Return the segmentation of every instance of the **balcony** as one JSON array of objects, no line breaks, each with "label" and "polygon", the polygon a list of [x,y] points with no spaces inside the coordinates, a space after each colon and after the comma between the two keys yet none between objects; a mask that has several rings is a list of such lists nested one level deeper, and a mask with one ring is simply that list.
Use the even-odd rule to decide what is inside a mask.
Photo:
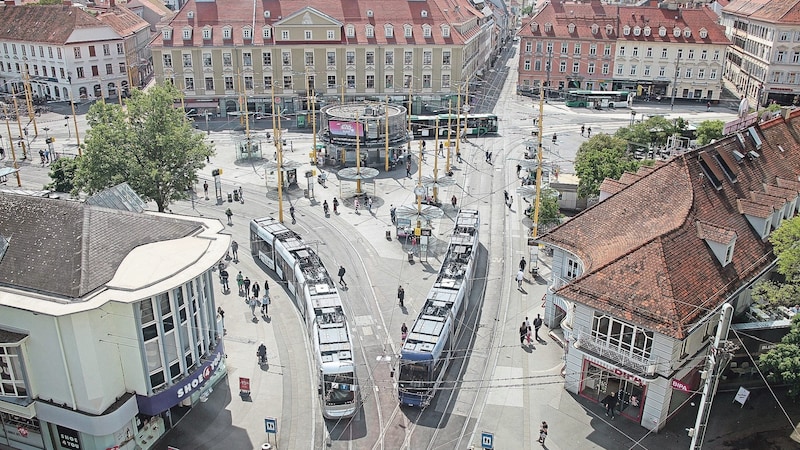
[{"label": "balcony", "polygon": [[589,329],[582,328],[576,330],[576,343],[577,347],[590,351],[607,359],[621,366],[632,369],[637,372],[649,375],[654,375],[656,371],[656,364],[652,361],[640,355],[624,352],[617,348],[612,347],[606,342],[592,335]]}]

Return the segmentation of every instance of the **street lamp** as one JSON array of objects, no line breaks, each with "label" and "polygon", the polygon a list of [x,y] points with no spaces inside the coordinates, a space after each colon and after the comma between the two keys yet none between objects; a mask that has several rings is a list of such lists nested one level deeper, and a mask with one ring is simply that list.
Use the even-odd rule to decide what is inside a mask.
[{"label": "street lamp", "polygon": [[633,110],[631,110],[631,117],[630,126],[634,126],[633,125],[635,121],[636,112]]}]

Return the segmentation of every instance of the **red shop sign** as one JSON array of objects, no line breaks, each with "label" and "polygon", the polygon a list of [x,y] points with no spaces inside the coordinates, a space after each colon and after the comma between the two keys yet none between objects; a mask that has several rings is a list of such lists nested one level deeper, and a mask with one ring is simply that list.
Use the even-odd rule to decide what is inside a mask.
[{"label": "red shop sign", "polygon": [[671,381],[671,385],[673,389],[679,390],[688,393],[691,391],[690,387],[686,384],[676,379],[672,379]]},{"label": "red shop sign", "polygon": [[250,378],[240,377],[239,379],[239,383],[240,391],[249,393],[250,389]]}]

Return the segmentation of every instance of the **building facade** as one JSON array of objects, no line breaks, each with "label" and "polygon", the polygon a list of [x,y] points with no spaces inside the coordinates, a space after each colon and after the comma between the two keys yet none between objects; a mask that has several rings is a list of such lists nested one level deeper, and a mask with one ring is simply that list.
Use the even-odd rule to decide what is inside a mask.
[{"label": "building facade", "polygon": [[553,278],[546,297],[544,321],[552,328],[562,328],[566,342],[565,389],[597,402],[612,392],[619,394],[621,415],[655,431],[663,427],[673,412],[684,406],[700,385],[700,375],[724,304],[731,304],[736,314],[745,314],[753,301],[750,294],[753,283],[768,276],[776,263],[767,235],[800,212],[800,141],[796,138],[800,122],[800,111],[794,111],[760,124],[746,126],[711,145],[688,152],[662,163],[625,175],[618,181],[603,182],[603,200],[539,239],[553,250]]},{"label": "building facade", "polygon": [[519,76],[519,88],[523,91],[535,88],[540,81],[559,91],[574,89],[587,90],[626,90],[645,98],[667,97],[673,95],[681,99],[718,100],[721,92],[723,63],[726,48],[729,44],[712,11],[706,8],[680,10],[672,7],[638,7],[601,4],[598,0],[590,3],[549,3],[523,27],[519,34],[521,38]]},{"label": "building facade", "polygon": [[[0,260],[0,444],[22,449],[118,448],[123,449],[150,448],[157,439],[208,392],[226,374],[221,324],[216,310],[211,268],[225,255],[230,239],[218,221],[151,213],[121,211],[69,201],[5,193],[0,195],[0,233],[3,243]],[[47,227],[57,218],[65,220],[57,227]]]},{"label": "building facade", "polygon": [[318,104],[365,99],[400,101],[413,96],[413,114],[425,113],[429,108],[442,107],[459,91],[469,78],[486,69],[492,54],[494,21],[490,9],[488,15],[464,0],[453,4],[438,2],[418,3],[392,0],[381,4],[328,2],[316,3],[312,6],[295,1],[283,1],[273,7],[257,1],[255,9],[230,0],[190,0],[152,42],[156,80],[171,81],[185,93],[186,107],[222,114],[244,111],[245,97],[248,112],[272,113],[272,94],[284,113],[309,110],[308,93],[316,95]]},{"label": "building facade", "polygon": [[[24,92],[26,82],[30,83],[33,96],[46,100],[65,101],[72,99],[113,98],[128,88],[131,79],[144,80],[151,71],[149,52],[146,44],[149,38],[148,24],[135,14],[122,7],[116,7],[93,14],[81,8],[71,6],[71,1],[68,5],[7,5],[0,7],[0,22],[5,25],[0,32],[0,92]],[[42,33],[41,29],[48,29],[50,33]],[[132,66],[134,73],[128,73]]]},{"label": "building facade", "polygon": [[732,43],[725,61],[724,78],[727,88],[733,92],[746,97],[751,105],[764,105],[774,102],[783,105],[800,105],[800,12],[800,0],[777,2],[765,0],[744,1],[732,2],[722,9],[721,22],[725,27],[726,34]]}]

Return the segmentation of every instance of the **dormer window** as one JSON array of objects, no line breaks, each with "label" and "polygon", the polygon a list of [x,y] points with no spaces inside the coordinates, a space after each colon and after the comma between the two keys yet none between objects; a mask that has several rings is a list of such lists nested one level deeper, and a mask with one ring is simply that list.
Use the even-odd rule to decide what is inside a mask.
[{"label": "dormer window", "polygon": [[607,34],[610,35],[612,35],[614,30],[613,31],[613,26],[609,24],[607,24],[605,29]]},{"label": "dormer window", "polygon": [[412,35],[413,29],[411,25],[404,25],[404,37],[408,38],[412,37]]},{"label": "dormer window", "polygon": [[707,29],[703,28],[701,28],[699,32],[699,37],[703,39],[705,39],[708,37],[708,33]]},{"label": "dormer window", "polygon": [[676,38],[681,36],[682,32],[682,31],[679,27],[675,27],[673,30],[673,34]]},{"label": "dormer window", "polygon": [[644,36],[648,36],[648,38],[651,34],[651,27],[647,26],[645,26],[643,30],[644,32]]},{"label": "dormer window", "polygon": [[685,28],[683,32],[685,38],[690,38],[692,33],[690,28]]},{"label": "dormer window", "polygon": [[420,12],[422,18],[427,18],[428,16],[428,11],[426,10],[421,10],[421,14]]},{"label": "dormer window", "polygon": [[202,32],[204,41],[205,40],[207,40],[211,39],[212,34],[212,30],[211,27],[207,27],[209,26],[205,27],[204,28]]},{"label": "dormer window", "polygon": [[430,25],[425,24],[425,25],[422,26],[423,32],[423,37],[426,38],[430,38],[432,35],[432,31]]},{"label": "dormer window", "polygon": [[631,30],[630,26],[626,25],[623,28],[623,35],[627,36],[629,35]]},{"label": "dormer window", "polygon": [[641,27],[637,26],[636,25],[633,29],[633,32],[634,36],[640,36],[641,32]]},{"label": "dormer window", "polygon": [[538,23],[536,22],[531,22],[530,27],[532,32],[537,32],[538,30]]},{"label": "dormer window", "polygon": [[726,248],[726,252],[725,257],[723,264],[723,267],[728,265],[728,264],[732,262],[733,254],[734,254],[735,238],[729,244]]},{"label": "dormer window", "polygon": [[163,40],[171,40],[172,38],[172,29],[166,28],[162,30],[162,36]]},{"label": "dormer window", "polygon": [[599,32],[599,25],[595,24],[592,24],[591,29],[592,34],[596,34],[595,35]]},{"label": "dormer window", "polygon": [[225,26],[222,31],[223,33],[223,39],[231,39],[232,33],[232,28],[229,26]]},{"label": "dormer window", "polygon": [[370,18],[372,18],[374,15],[373,10],[370,9],[366,11],[366,16]]},{"label": "dormer window", "polygon": [[374,27],[371,25],[366,25],[365,32],[366,37],[369,38],[373,38],[374,36]]},{"label": "dormer window", "polygon": [[703,239],[719,262],[724,267],[731,263],[733,259],[735,243],[737,238],[736,232],[732,229],[718,226],[705,222],[696,222],[698,238]]},{"label": "dormer window", "polygon": [[182,31],[182,36],[183,40],[190,40],[192,37],[192,29],[190,28],[184,28]]},{"label": "dormer window", "polygon": [[661,37],[665,37],[667,32],[666,28],[662,26],[659,29],[659,36]]},{"label": "dormer window", "polygon": [[575,32],[575,25],[574,23],[570,23],[569,25],[568,23],[568,32],[571,34]]},{"label": "dormer window", "polygon": [[266,26],[262,28],[262,37],[265,39],[271,39],[271,27],[267,26]]},{"label": "dormer window", "polygon": [[353,25],[347,25],[346,28],[346,35],[348,38],[352,38],[355,37],[355,26]]},{"label": "dormer window", "polygon": [[249,26],[245,26],[242,31],[243,35],[243,39],[252,39],[252,28],[249,27]]},{"label": "dormer window", "polygon": [[387,24],[384,26],[385,36],[386,38],[390,38],[393,37],[393,27],[391,24]]},{"label": "dormer window", "polygon": [[441,27],[442,37],[445,38],[449,38],[450,36],[450,27],[447,25],[442,25]]},{"label": "dormer window", "polygon": [[550,22],[546,22],[548,23],[545,23],[545,26],[544,31],[548,33],[552,31],[552,24]]}]

